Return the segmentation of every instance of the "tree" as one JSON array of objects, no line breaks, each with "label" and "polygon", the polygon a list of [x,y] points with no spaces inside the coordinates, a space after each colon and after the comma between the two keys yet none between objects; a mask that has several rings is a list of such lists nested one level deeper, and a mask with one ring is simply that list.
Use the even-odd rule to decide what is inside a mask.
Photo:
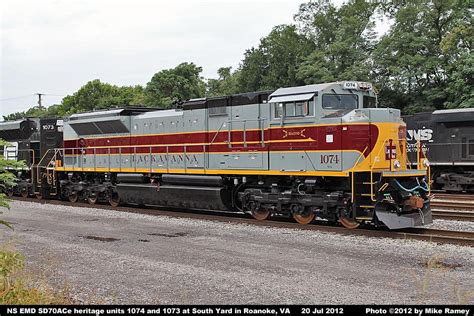
[{"label": "tree", "polygon": [[118,86],[100,82],[100,80],[96,79],[88,82],[72,95],[69,95],[63,98],[60,104],[56,104],[51,106],[46,109],[35,106],[24,112],[19,112],[4,116],[4,120],[12,120],[21,119],[27,117],[41,117],[64,116],[76,113],[101,109],[106,109],[119,106],[140,105],[144,105],[144,91],[143,87],[138,85],[134,86]]},{"label": "tree", "polygon": [[120,87],[106,83],[102,83],[100,80],[96,79],[88,82],[76,92],[72,95],[66,96],[58,106],[52,106],[48,113],[62,116],[80,112],[96,110],[97,109],[107,109],[113,107],[121,106],[136,105],[143,102],[144,98],[144,92],[142,86],[130,86]]},{"label": "tree", "polygon": [[389,32],[381,39],[374,53],[375,66],[375,76],[377,83],[381,88],[381,98],[386,105],[403,109],[407,113],[448,107],[469,106],[474,106],[472,84],[473,72],[471,51],[473,38],[472,33],[472,16],[467,1],[459,0],[418,0],[406,2],[401,6],[397,1],[390,11],[394,19],[394,23]]},{"label": "tree", "polygon": [[152,106],[158,106],[166,108],[172,107],[177,101],[190,99],[191,98],[203,97],[205,94],[205,83],[203,79],[200,75],[202,68],[192,63],[185,63],[180,64],[174,68],[163,70],[155,74],[147,84],[145,90],[145,103]]},{"label": "tree", "polygon": [[[16,186],[16,177],[11,173],[7,171],[10,169],[22,168],[26,166],[23,161],[17,161],[4,159],[3,153],[0,157],[0,208],[9,208],[8,200],[5,194],[9,188],[10,189]],[[10,144],[2,139],[0,139],[0,147],[3,151],[4,147],[10,145]],[[8,222],[0,220],[0,224],[2,224],[12,228]]]},{"label": "tree", "polygon": [[237,83],[239,72],[231,72],[232,67],[222,67],[217,70],[219,78],[217,79],[209,79],[207,82],[207,96],[216,96],[229,95],[234,94],[239,92],[238,88]]},{"label": "tree", "polygon": [[301,85],[303,81],[297,78],[297,70],[300,64],[303,60],[314,48],[314,44],[304,36],[297,33],[297,28],[293,25],[281,25],[273,28],[269,35],[261,39],[260,43],[258,47],[247,50],[239,68],[238,83],[238,88],[241,92],[274,89],[281,87]]},{"label": "tree", "polygon": [[449,33],[444,36],[440,43],[442,53],[447,56],[447,74],[448,82],[445,90],[447,97],[445,106],[450,108],[463,107],[474,107],[474,56],[472,53],[474,37],[474,18],[467,6],[461,6],[458,20],[454,24]]},{"label": "tree", "polygon": [[17,112],[7,115],[3,115],[3,119],[7,121],[18,120],[29,117],[42,117],[47,116],[48,112],[48,111],[43,108],[40,108],[39,106],[35,106],[25,111],[21,112]]},{"label": "tree", "polygon": [[315,48],[304,60],[298,68],[297,78],[301,80],[306,84],[344,80],[357,80],[368,81],[371,75],[371,53],[374,49],[375,41],[374,23],[373,18],[377,4],[365,1],[353,0],[344,4],[338,9],[327,0],[321,0],[302,5],[299,12],[295,17],[301,31],[314,42]]}]

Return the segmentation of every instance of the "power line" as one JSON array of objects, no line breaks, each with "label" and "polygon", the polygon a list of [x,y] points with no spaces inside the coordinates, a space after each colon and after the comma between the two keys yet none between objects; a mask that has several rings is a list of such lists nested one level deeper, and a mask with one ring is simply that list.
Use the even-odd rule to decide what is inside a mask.
[{"label": "power line", "polygon": [[61,97],[65,97],[66,95],[51,94],[43,94],[43,96],[52,96]]},{"label": "power line", "polygon": [[0,102],[19,99],[30,97],[37,96],[41,95],[41,97],[64,97],[67,95],[52,94],[37,93],[33,94],[21,96],[13,97],[10,98],[0,99]]},{"label": "power line", "polygon": [[35,94],[29,94],[31,95],[26,95],[22,96],[14,97],[2,99],[0,99],[0,101],[6,101],[11,100],[24,98],[29,97],[35,96]]}]

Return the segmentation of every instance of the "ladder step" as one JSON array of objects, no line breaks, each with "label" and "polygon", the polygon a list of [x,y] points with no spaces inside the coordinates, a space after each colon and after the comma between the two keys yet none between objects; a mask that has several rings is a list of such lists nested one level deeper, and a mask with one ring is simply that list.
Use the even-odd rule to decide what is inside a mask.
[{"label": "ladder step", "polygon": [[374,194],[368,193],[363,193],[359,195],[364,196],[370,197],[374,196]]},{"label": "ladder step", "polygon": [[362,184],[371,185],[375,184],[375,182],[362,182]]},{"label": "ladder step", "polygon": [[359,205],[359,207],[364,208],[375,208],[375,206],[371,205]]},{"label": "ladder step", "polygon": [[372,217],[356,217],[357,220],[372,220]]}]

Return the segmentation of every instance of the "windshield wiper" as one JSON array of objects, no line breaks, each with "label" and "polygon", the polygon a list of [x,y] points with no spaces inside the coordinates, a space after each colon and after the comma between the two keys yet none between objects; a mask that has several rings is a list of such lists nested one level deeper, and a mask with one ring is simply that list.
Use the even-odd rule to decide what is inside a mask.
[{"label": "windshield wiper", "polygon": [[340,103],[342,99],[341,98],[336,92],[333,88],[331,90],[338,100]]}]

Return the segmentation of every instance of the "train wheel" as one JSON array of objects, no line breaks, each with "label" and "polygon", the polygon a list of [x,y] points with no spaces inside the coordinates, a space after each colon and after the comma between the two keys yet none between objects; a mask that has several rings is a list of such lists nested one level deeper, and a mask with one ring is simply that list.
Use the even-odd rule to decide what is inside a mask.
[{"label": "train wheel", "polygon": [[96,204],[97,200],[98,200],[98,196],[96,195],[89,195],[87,198],[87,202],[92,205]]},{"label": "train wheel", "polygon": [[339,220],[342,225],[346,228],[351,229],[355,229],[359,227],[360,225],[360,221],[359,223],[356,219],[348,218],[342,215],[340,215]]},{"label": "train wheel", "polygon": [[27,188],[23,188],[20,192],[21,197],[26,198],[29,196],[28,191],[28,189]]},{"label": "train wheel", "polygon": [[117,192],[113,192],[111,197],[109,197],[109,204],[114,207],[115,207],[119,206],[120,202],[120,198]]},{"label": "train wheel", "polygon": [[305,211],[297,213],[293,213],[293,216],[294,220],[300,224],[301,224],[305,225],[310,223],[314,220],[316,215],[312,212],[309,210],[305,210]]},{"label": "train wheel", "polygon": [[43,199],[43,195],[40,193],[36,193],[35,195],[38,200],[42,200]]},{"label": "train wheel", "polygon": [[71,203],[75,203],[77,202],[79,197],[77,192],[75,191],[74,191],[69,194],[68,199]]},{"label": "train wheel", "polygon": [[260,208],[256,210],[254,210],[250,212],[251,216],[257,220],[262,221],[268,219],[270,215],[270,211],[266,209]]}]

